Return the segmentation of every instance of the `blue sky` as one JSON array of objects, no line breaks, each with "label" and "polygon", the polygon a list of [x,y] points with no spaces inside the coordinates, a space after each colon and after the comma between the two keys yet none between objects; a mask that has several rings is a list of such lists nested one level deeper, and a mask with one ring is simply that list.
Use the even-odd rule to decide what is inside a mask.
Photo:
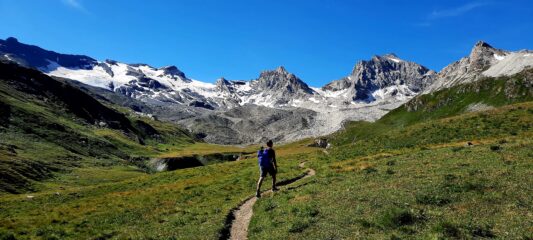
[{"label": "blue sky", "polygon": [[85,54],[100,60],[111,59],[131,63],[143,62],[154,66],[175,65],[192,78],[212,82],[221,77],[246,80],[256,78],[261,71],[282,65],[312,86],[321,86],[330,81],[347,75],[358,60],[369,59],[372,55],[393,52],[403,59],[417,62],[437,71],[468,53],[477,40],[484,40],[496,47],[510,50],[533,49],[533,1],[494,0],[490,1],[409,1],[303,0],[177,0],[173,1],[107,0],[0,0],[0,37],[4,39],[10,36],[17,37],[20,41],[63,53]]}]

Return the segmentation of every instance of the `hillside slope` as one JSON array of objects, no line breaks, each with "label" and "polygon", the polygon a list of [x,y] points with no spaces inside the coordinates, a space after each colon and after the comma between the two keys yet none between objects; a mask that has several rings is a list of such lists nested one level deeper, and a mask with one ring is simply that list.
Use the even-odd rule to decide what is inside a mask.
[{"label": "hillside slope", "polygon": [[51,177],[53,172],[89,163],[93,165],[128,164],[131,157],[138,155],[149,155],[157,152],[156,144],[189,144],[194,141],[186,132],[174,126],[132,116],[128,116],[103,104],[74,87],[57,81],[35,70],[27,69],[11,63],[0,63],[0,132],[2,136],[0,140],[0,167],[2,174],[0,181],[0,190],[14,193],[32,190],[31,182]]},{"label": "hillside slope", "polygon": [[460,239],[483,238],[518,239],[529,239],[533,237],[530,230],[533,199],[532,178],[533,170],[533,90],[530,69],[510,77],[488,78],[419,96],[375,122],[354,122],[346,125],[345,129],[328,137],[334,146],[309,165],[317,171],[317,179],[293,191],[257,202],[254,208],[254,215],[249,230],[250,239],[278,238],[303,239]]},{"label": "hillside slope", "polygon": [[[403,105],[391,111],[374,123],[362,122],[352,122],[347,124],[343,130],[331,135],[335,145],[344,145],[369,136],[374,136],[380,134],[386,135],[390,130],[406,127],[413,124],[426,121],[430,121],[446,117],[454,116],[459,114],[486,110],[514,103],[533,101],[533,70],[529,69],[521,72],[512,76],[495,77],[486,77],[475,82],[467,83],[434,92],[433,93],[420,95],[415,97]],[[366,126],[373,126],[372,129],[367,129]]]},{"label": "hillside slope", "polygon": [[[254,207],[254,215],[249,229],[250,239],[276,238],[281,239],[432,239],[465,239],[478,238],[529,239],[533,237],[530,230],[533,199],[532,179],[533,169],[533,102],[526,102],[475,112],[415,123],[408,126],[388,128],[387,132],[380,131],[381,125],[375,123],[352,125],[332,140],[338,144],[309,165],[317,171],[316,181],[312,181],[293,191],[258,201]],[[351,133],[376,132],[372,134],[360,134],[354,139]]]}]

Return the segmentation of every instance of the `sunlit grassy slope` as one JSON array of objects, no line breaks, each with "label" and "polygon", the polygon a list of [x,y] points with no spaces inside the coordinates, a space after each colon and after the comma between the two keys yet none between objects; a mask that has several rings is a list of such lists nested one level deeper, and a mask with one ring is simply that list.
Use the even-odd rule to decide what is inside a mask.
[{"label": "sunlit grassy slope", "polygon": [[[147,174],[130,167],[101,167],[81,168],[60,176],[52,180],[45,181],[40,192],[20,195],[5,195],[0,197],[0,226],[5,235],[13,234],[18,237],[63,238],[77,239],[98,237],[139,238],[216,239],[223,226],[227,213],[245,198],[253,194],[258,174],[256,158],[240,161],[155,174]],[[295,153],[285,152],[279,157],[280,171],[279,176],[281,180],[297,176],[303,172],[297,165],[301,161],[310,159],[306,155],[315,149],[308,149],[306,153]],[[270,183],[265,183],[264,189],[270,187]],[[28,199],[28,194],[34,198]]]},{"label": "sunlit grassy slope", "polygon": [[[334,147],[311,163],[318,173],[314,181],[286,194],[263,200],[256,204],[249,234],[252,239],[467,239],[478,238],[533,239],[533,219],[531,215],[533,203],[533,133],[532,70],[514,76],[495,79],[491,78],[418,97],[405,105],[391,112],[375,123],[355,122],[348,124],[345,129],[329,137]],[[481,105],[496,109],[470,112],[472,105]]]},{"label": "sunlit grassy slope", "polygon": [[[416,124],[389,132],[387,136],[375,136],[338,146],[328,155],[324,154],[311,164],[318,172],[315,181],[289,193],[260,201],[254,209],[255,213],[251,226],[250,234],[252,239],[276,238],[307,239],[404,239],[464,238],[495,237],[505,239],[528,239],[532,237],[533,177],[533,130],[533,103],[529,102],[480,113],[473,113]],[[364,127],[371,131],[372,123]]]},{"label": "sunlit grassy slope", "polygon": [[[531,84],[518,75],[480,84],[465,85],[418,98],[375,123],[358,122],[347,125],[345,129],[328,137],[334,148],[326,150],[307,147],[311,139],[276,147],[279,158],[281,180],[300,175],[303,170],[297,166],[302,160],[317,171],[317,175],[293,184],[291,190],[284,190],[263,198],[256,203],[248,237],[255,239],[419,239],[494,237],[504,239],[532,239],[533,151],[533,108]],[[116,128],[102,127],[83,119],[66,108],[51,107],[49,100],[16,89],[0,80],[0,132],[0,160],[4,193],[0,193],[0,238],[39,239],[217,239],[226,222],[226,217],[240,202],[253,194],[258,173],[257,160],[253,155],[243,160],[161,173],[147,173],[141,163],[152,157],[169,157],[220,152],[254,152],[259,146],[234,147],[196,143],[184,132],[173,125],[118,112],[128,121]],[[482,103],[496,108],[477,112],[467,112],[469,105]],[[23,177],[25,181],[6,181],[8,175]],[[268,180],[264,188],[271,187]],[[18,171],[12,174],[13,165]]]}]

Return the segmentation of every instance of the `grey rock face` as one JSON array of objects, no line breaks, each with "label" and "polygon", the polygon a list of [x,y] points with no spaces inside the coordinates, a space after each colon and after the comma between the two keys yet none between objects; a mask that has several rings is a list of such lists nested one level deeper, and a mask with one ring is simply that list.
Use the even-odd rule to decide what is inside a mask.
[{"label": "grey rock face", "polygon": [[176,79],[176,77],[178,77],[182,79],[188,80],[188,79],[185,74],[181,71],[175,66],[165,66],[167,67],[163,67],[159,68],[159,70],[163,70],[163,74],[159,76],[162,77],[163,75],[167,75],[171,76]]},{"label": "grey rock face", "polygon": [[483,72],[488,69],[499,60],[494,56],[505,56],[510,52],[494,48],[490,45],[482,41],[478,41],[472,49],[469,55],[447,66],[438,73],[437,80],[432,85],[427,88],[425,92],[430,92],[464,83],[475,81],[481,77]]},{"label": "grey rock face", "polygon": [[315,91],[310,88],[307,84],[293,74],[286,71],[286,70],[282,65],[273,71],[265,71],[261,73],[258,79],[254,82],[255,88],[259,90],[272,96],[277,96],[281,98],[292,97],[304,95],[310,95],[315,94]]},{"label": "grey rock face", "polygon": [[215,84],[216,85],[216,89],[217,91],[233,97],[239,97],[234,95],[239,93],[238,92],[239,87],[242,86],[246,85],[246,81],[236,81],[228,80],[222,77],[217,80]]},{"label": "grey rock face", "polygon": [[113,77],[114,75],[114,73],[109,65],[105,63],[98,63],[98,66],[102,67],[107,74],[109,74],[109,76]]},{"label": "grey rock face", "polygon": [[309,110],[302,109],[284,110],[248,104],[223,112],[207,112],[200,116],[182,120],[178,122],[185,126],[192,132],[198,136],[204,136],[205,141],[223,144],[239,144],[260,143],[270,139],[277,141],[287,141],[292,140],[285,137],[291,134],[309,128],[309,124],[315,120],[316,112]]},{"label": "grey rock face", "polygon": [[386,87],[398,85],[406,85],[412,91],[417,93],[432,83],[435,79],[436,73],[419,64],[413,62],[403,61],[393,54],[388,54],[381,56],[374,56],[370,61],[361,61],[356,64],[352,72],[349,76],[339,80],[331,82],[322,88],[323,90],[336,91],[349,89],[349,95],[355,100],[372,101],[372,92]]}]

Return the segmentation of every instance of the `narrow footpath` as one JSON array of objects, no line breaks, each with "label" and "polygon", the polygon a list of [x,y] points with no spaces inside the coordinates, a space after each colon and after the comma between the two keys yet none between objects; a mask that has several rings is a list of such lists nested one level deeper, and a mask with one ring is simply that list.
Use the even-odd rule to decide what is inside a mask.
[{"label": "narrow footpath", "polygon": [[[257,200],[255,196],[247,199],[239,206],[236,209],[232,211],[228,217],[229,219],[233,219],[231,222],[231,226],[229,229],[229,239],[234,240],[246,240],[248,235],[248,229],[253,213],[253,207]],[[316,173],[314,169],[306,168],[306,173],[294,178],[287,180],[281,182],[276,185],[280,186],[284,186],[301,180],[315,175]],[[300,168],[305,168],[305,162],[299,164]],[[262,193],[267,195],[273,192],[269,190]],[[286,188],[289,190],[292,188]]]}]

